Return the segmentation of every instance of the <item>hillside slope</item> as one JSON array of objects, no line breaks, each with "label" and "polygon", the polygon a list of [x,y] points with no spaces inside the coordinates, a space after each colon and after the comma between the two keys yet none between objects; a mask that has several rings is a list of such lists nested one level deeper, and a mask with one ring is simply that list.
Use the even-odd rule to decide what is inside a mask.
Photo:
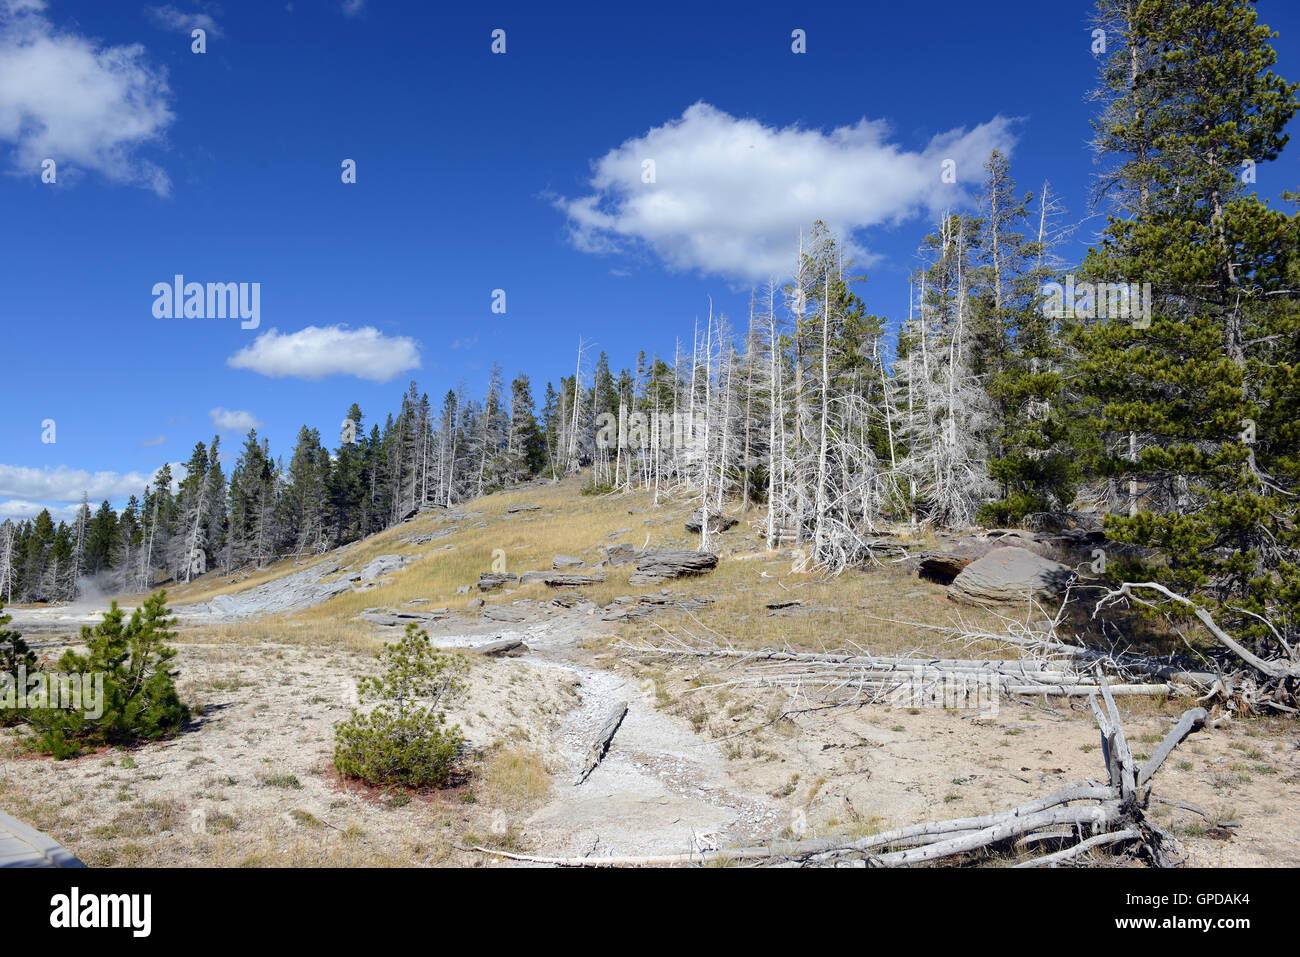
[{"label": "hillside slope", "polygon": [[[1098,773],[1095,727],[1084,707],[1006,704],[996,715],[875,705],[826,710],[814,699],[770,689],[731,689],[693,662],[644,663],[623,653],[623,642],[700,637],[741,647],[868,648],[874,652],[951,653],[939,634],[902,622],[944,624],[958,613],[943,589],[896,565],[850,570],[832,580],[793,572],[791,554],[762,551],[762,532],[741,522],[712,541],[722,559],[711,574],[652,585],[629,585],[633,564],[599,566],[609,545],[692,548],[699,540],[684,528],[695,501],[654,501],[649,493],[582,497],[574,480],[510,490],[446,511],[433,511],[341,550],[228,577],[215,573],[168,593],[182,623],[177,644],[181,693],[196,706],[195,725],[173,740],[61,762],[34,760],[12,747],[0,757],[0,806],[47,832],[89,864],[483,864],[495,858],[460,848],[476,845],[559,856],[665,854],[793,835],[855,834],[921,819],[995,810]],[[520,639],[529,649],[519,657],[468,656],[468,692],[449,715],[464,728],[471,749],[453,788],[427,795],[390,794],[341,781],[331,767],[333,725],[349,714],[356,678],[370,670],[373,653],[413,616],[440,647],[467,650],[500,639]],[[1182,811],[1158,810],[1185,837],[1197,863],[1300,864],[1296,731],[1278,722],[1256,720],[1205,733],[1186,745],[1186,760],[1162,773],[1162,789],[1243,824],[1239,831],[1210,830]],[[581,560],[607,580],[581,589],[512,584],[483,593],[474,584],[495,565],[513,574],[550,567],[558,554]],[[1129,699],[1122,703],[1131,740],[1145,742],[1162,733],[1183,703]],[[605,759],[582,785],[573,785],[589,745],[613,707],[626,700],[630,708]],[[639,596],[690,604],[629,620],[620,616]],[[53,625],[32,643],[49,654],[72,638]],[[288,607],[285,596],[324,586],[319,603]],[[962,610],[967,623],[997,624],[991,613]]]}]

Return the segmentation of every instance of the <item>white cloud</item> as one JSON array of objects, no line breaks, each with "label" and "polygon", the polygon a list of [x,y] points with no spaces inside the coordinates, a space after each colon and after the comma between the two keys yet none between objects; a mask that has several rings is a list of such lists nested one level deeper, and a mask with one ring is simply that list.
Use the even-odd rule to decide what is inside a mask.
[{"label": "white cloud", "polygon": [[349,375],[375,382],[387,382],[402,372],[420,367],[418,342],[408,337],[387,337],[370,325],[354,330],[340,324],[325,327],[309,326],[292,334],[281,334],[274,328],[258,336],[256,340],[227,359],[227,364],[235,368],[244,368],[272,378],[293,377],[315,380],[332,375]]},{"label": "white cloud", "polygon": [[144,440],[140,444],[145,447],[155,447],[164,444],[166,441],[166,435],[160,434],[153,438]]},{"label": "white cloud", "polygon": [[[896,223],[923,212],[934,213],[969,202],[970,190],[983,180],[983,164],[995,147],[1009,154],[1014,141],[1010,119],[998,116],[970,130],[958,129],[935,135],[921,151],[909,151],[890,141],[887,122],[864,120],[826,132],[792,126],[777,129],[753,119],[735,117],[699,101],[678,118],[629,140],[594,162],[589,195],[554,202],[569,218],[570,239],[582,251],[608,253],[641,245],[651,250],[670,267],[751,282],[788,274],[796,259],[799,233],[821,218],[863,265],[873,257],[852,236],[865,227]],[[956,161],[957,184],[943,184],[940,171],[945,158]],[[655,183],[642,183],[644,160],[654,160]]]},{"label": "white cloud", "polygon": [[222,433],[245,433],[261,424],[251,412],[240,410],[229,410],[222,407],[217,407],[210,410],[209,414],[213,424]]},{"label": "white cloud", "polygon": [[[157,470],[147,475],[138,472],[120,473],[106,471],[93,473],[60,466],[52,470],[0,465],[0,495],[16,496],[0,502],[0,522],[7,518],[17,521],[34,518],[43,510],[48,510],[55,522],[75,520],[84,492],[93,512],[103,499],[122,503],[132,495],[141,496],[147,483],[152,486]],[[173,461],[170,465],[172,477],[170,491],[175,495],[179,489],[179,484],[188,474],[183,463]]]},{"label": "white cloud", "polygon": [[62,521],[70,522],[75,520],[77,513],[80,509],[80,503],[61,506],[50,506],[19,499],[11,499],[0,503],[0,523],[7,519],[18,521],[36,518],[41,511],[47,509],[55,523]]},{"label": "white cloud", "polygon": [[365,4],[365,0],[344,0],[341,6],[342,11],[346,17],[358,17],[364,10]]},{"label": "white cloud", "polygon": [[223,33],[218,23],[207,13],[182,11],[171,5],[145,7],[145,15],[160,28],[190,35],[193,29],[198,28],[204,29],[209,37],[221,38]]},{"label": "white cloud", "polygon": [[[64,502],[80,502],[84,491],[91,501],[121,498],[141,493],[145,485],[152,482],[153,475],[136,472],[119,473],[110,471],[90,472],[61,466],[41,469],[0,464],[0,496],[8,496],[28,500]],[[173,475],[177,470],[173,464]]]},{"label": "white cloud", "polygon": [[13,145],[11,160],[16,171],[35,175],[46,157],[55,160],[61,181],[65,173],[80,168],[97,170],[111,181],[150,188],[163,197],[170,193],[170,179],[160,167],[135,155],[142,145],[159,139],[175,117],[168,105],[170,94],[164,70],[146,64],[142,45],[106,46],[76,34],[57,30],[44,16],[45,0],[0,0],[0,141]]}]

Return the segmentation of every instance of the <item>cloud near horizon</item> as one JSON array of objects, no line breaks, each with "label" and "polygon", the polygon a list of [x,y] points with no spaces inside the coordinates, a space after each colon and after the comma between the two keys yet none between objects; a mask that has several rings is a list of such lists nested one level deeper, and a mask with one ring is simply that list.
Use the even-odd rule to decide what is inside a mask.
[{"label": "cloud near horizon", "polygon": [[[104,500],[119,501],[142,494],[146,485],[152,484],[155,473],[99,471],[93,473],[86,470],[68,468],[64,466],[36,468],[0,464],[0,497],[6,497],[0,504],[0,522],[7,518],[18,520],[33,518],[47,507],[56,521],[75,517],[84,492],[93,510]],[[172,461],[170,465],[173,478],[172,491],[176,490],[177,484],[187,473],[182,463]]]},{"label": "cloud near horizon", "polygon": [[247,369],[272,378],[293,377],[315,381],[333,375],[346,375],[378,383],[388,382],[403,372],[420,368],[419,345],[414,339],[402,336],[386,336],[371,325],[352,330],[345,325],[337,324],[323,327],[309,326],[295,333],[280,333],[275,327],[258,336],[254,342],[229,357],[226,363],[233,368]]},{"label": "cloud near horizon", "polygon": [[[828,132],[791,126],[778,128],[728,114],[702,101],[687,108],[681,117],[624,142],[593,162],[588,194],[575,198],[551,197],[568,219],[570,241],[584,252],[613,253],[645,247],[672,269],[753,282],[787,275],[796,263],[799,233],[821,218],[862,266],[875,258],[854,233],[969,204],[989,155],[996,148],[1009,155],[1015,142],[1012,119],[998,115],[970,130],[960,128],[937,134],[921,150],[907,150],[891,141],[888,122],[864,119]],[[942,183],[943,161],[955,162],[956,183]],[[654,160],[654,183],[642,183],[644,161]]]}]

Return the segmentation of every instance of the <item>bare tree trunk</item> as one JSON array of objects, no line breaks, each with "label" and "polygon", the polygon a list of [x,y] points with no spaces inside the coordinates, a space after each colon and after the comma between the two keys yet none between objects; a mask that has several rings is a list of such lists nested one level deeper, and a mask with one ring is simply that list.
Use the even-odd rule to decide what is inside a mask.
[{"label": "bare tree trunk", "polygon": [[819,562],[824,559],[827,512],[826,478],[827,466],[827,422],[829,415],[829,274],[825,278],[824,299],[822,313],[822,344],[821,421],[816,496],[816,523],[814,531],[814,554]]}]

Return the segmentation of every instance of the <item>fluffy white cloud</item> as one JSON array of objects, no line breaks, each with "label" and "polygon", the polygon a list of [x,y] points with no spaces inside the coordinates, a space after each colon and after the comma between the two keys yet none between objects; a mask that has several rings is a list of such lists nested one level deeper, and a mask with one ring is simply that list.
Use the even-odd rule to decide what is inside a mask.
[{"label": "fluffy white cloud", "polygon": [[[827,132],[796,127],[774,128],[752,119],[734,117],[702,101],[689,107],[681,117],[627,141],[594,162],[589,195],[554,202],[568,216],[571,240],[584,252],[613,252],[643,243],[670,267],[751,282],[788,274],[796,259],[799,233],[820,218],[840,237],[862,265],[872,256],[853,239],[856,229],[900,222],[923,211],[931,214],[968,202],[971,189],[983,179],[982,165],[995,147],[1009,154],[1014,141],[1010,119],[998,116],[970,130],[958,129],[938,134],[920,151],[909,151],[890,141],[887,122],[865,120]],[[942,182],[942,163],[949,158],[955,162],[956,184]],[[646,160],[654,161],[654,183],[642,182]]]},{"label": "fluffy white cloud", "polygon": [[[121,473],[109,471],[92,472],[60,466],[55,468],[35,468],[0,464],[0,495],[35,501],[80,502],[83,491],[92,502],[125,497],[142,492],[145,485],[152,482],[153,475],[134,472]],[[173,465],[172,470],[175,477],[177,467]]]},{"label": "fluffy white cloud", "polygon": [[61,506],[48,506],[38,503],[17,499],[11,499],[0,503],[0,523],[7,519],[18,521],[35,518],[43,510],[47,509],[55,523],[62,521],[71,522],[75,520],[80,507],[80,503]]},{"label": "fluffy white cloud", "polygon": [[344,0],[341,6],[342,11],[346,17],[358,17],[364,10],[365,4],[365,0]]},{"label": "fluffy white cloud", "polygon": [[261,424],[252,413],[242,410],[229,410],[222,407],[217,407],[210,410],[209,414],[213,424],[222,433],[245,433]]},{"label": "fluffy white cloud", "polygon": [[218,23],[208,13],[182,11],[171,5],[146,7],[145,15],[160,28],[189,35],[196,28],[204,29],[209,37],[216,38],[222,37],[223,33]]},{"label": "fluffy white cloud", "polygon": [[273,378],[292,377],[315,380],[332,375],[348,375],[375,382],[386,382],[403,372],[420,367],[418,342],[410,338],[385,336],[372,326],[350,329],[343,324],[323,327],[309,326],[292,334],[281,334],[274,328],[258,336],[254,342],[228,358],[227,364],[235,368],[245,368]]},{"label": "fluffy white cloud", "polygon": [[141,145],[157,140],[175,117],[168,105],[170,94],[164,70],[148,65],[142,45],[104,46],[88,38],[57,30],[44,15],[45,0],[0,0],[0,141],[12,144],[12,163],[17,171],[36,175],[44,158],[55,160],[61,181],[65,173],[80,169],[95,169],[112,181],[146,187],[165,197],[171,190],[167,174],[155,164],[136,155]]}]

